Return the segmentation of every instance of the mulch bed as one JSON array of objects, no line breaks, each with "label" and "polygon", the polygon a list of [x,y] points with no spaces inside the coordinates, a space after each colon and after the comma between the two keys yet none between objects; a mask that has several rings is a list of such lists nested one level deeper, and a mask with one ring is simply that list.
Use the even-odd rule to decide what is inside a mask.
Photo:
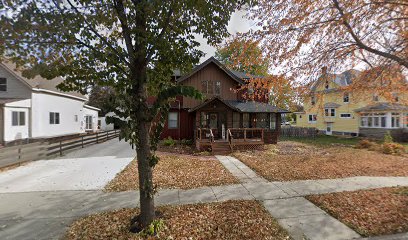
[{"label": "mulch bed", "polygon": [[390,234],[404,232],[408,232],[408,188],[383,188],[379,189],[350,192],[335,193],[309,196],[307,198],[330,214],[355,230],[364,236],[370,236]]},{"label": "mulch bed", "polygon": [[408,176],[408,158],[405,156],[394,156],[366,150],[338,146],[334,147],[320,147],[301,143],[286,141],[288,142],[279,142],[278,145],[268,145],[265,151],[247,152],[238,152],[233,155],[265,178],[272,181],[284,181],[314,179],[328,179],[358,176]]},{"label": "mulch bed", "polygon": [[[206,186],[226,185],[239,183],[239,182],[214,156],[199,156],[185,155],[170,153],[159,153],[160,160],[153,170],[153,180],[158,188],[175,188],[188,189]],[[139,188],[137,165],[137,160],[135,159],[105,187],[105,191],[124,191],[135,190]]]},{"label": "mulch bed", "polygon": [[166,227],[156,237],[144,238],[137,234],[129,233],[130,223],[130,219],[139,213],[139,209],[125,209],[93,215],[78,220],[72,224],[66,235],[65,239],[69,240],[80,239],[189,239],[215,239],[219,240],[228,239],[242,240],[253,239],[259,240],[266,239],[290,239],[288,235],[259,203],[255,201],[226,201],[228,202],[204,204],[159,207],[158,210],[163,214],[162,219]]}]

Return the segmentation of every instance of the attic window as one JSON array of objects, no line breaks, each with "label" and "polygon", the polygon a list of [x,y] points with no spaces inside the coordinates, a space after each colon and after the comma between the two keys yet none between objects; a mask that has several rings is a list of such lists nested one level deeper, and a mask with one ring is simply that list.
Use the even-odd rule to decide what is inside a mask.
[{"label": "attic window", "polygon": [[344,93],[343,98],[343,102],[345,103],[349,103],[350,102],[350,98],[349,93]]},{"label": "attic window", "polygon": [[215,95],[220,95],[221,93],[221,82],[220,81],[216,81],[215,88]]},{"label": "attic window", "polygon": [[0,91],[4,91],[3,92],[7,91],[7,79],[5,78],[0,78]]},{"label": "attic window", "polygon": [[400,101],[399,100],[399,97],[397,93],[393,93],[392,96],[393,100],[396,102]]},{"label": "attic window", "polygon": [[313,95],[311,98],[311,104],[314,105],[316,104],[316,97]]},{"label": "attic window", "polygon": [[325,89],[329,89],[329,82],[330,81],[326,80],[325,85]]}]

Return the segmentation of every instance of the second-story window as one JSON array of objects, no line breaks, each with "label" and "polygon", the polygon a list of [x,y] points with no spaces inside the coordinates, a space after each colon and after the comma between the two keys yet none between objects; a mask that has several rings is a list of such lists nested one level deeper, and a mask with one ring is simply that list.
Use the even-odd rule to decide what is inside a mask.
[{"label": "second-story window", "polygon": [[398,102],[399,100],[399,98],[398,93],[394,93],[393,92],[392,97],[395,102]]},{"label": "second-story window", "polygon": [[334,117],[336,116],[336,112],[334,108],[325,108],[325,116],[328,117]]},{"label": "second-story window", "polygon": [[329,81],[327,79],[325,82],[325,89],[329,89]]},{"label": "second-story window", "polygon": [[201,83],[202,87],[202,93],[207,93],[208,85],[208,81],[207,80],[203,80]]},{"label": "second-story window", "polygon": [[350,98],[349,93],[344,93],[343,98],[343,102],[345,103],[349,103],[350,102]]},{"label": "second-story window", "polygon": [[7,79],[5,78],[0,78],[0,91],[5,91],[3,92],[7,91]]},{"label": "second-story window", "polygon": [[221,95],[221,82],[220,81],[216,81],[215,88],[215,92],[214,90],[215,95]]},{"label": "second-story window", "polygon": [[378,100],[379,102],[379,96],[377,94],[373,94],[373,101],[377,102]]},{"label": "second-story window", "polygon": [[316,104],[316,98],[313,94],[311,97],[311,104],[314,105]]},{"label": "second-story window", "polygon": [[204,80],[201,82],[202,92],[202,93],[209,94],[213,95],[215,91],[214,86],[214,82],[210,80]]}]

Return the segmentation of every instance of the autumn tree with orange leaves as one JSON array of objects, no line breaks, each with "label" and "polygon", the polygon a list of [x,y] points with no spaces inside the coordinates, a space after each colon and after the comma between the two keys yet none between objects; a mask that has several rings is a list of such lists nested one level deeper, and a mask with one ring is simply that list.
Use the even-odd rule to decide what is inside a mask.
[{"label": "autumn tree with orange leaves", "polygon": [[257,7],[250,9],[249,18],[257,22],[257,30],[248,33],[252,40],[262,44],[263,53],[271,62],[275,66],[281,66],[283,74],[288,74],[305,82],[314,81],[320,77],[322,67],[327,67],[329,72],[338,72],[357,67],[364,69],[363,74],[359,75],[345,91],[363,91],[369,89],[393,100],[392,93],[408,93],[408,89],[404,75],[408,70],[408,2],[404,0],[369,0],[365,1],[335,0],[278,0],[274,1],[260,0]]},{"label": "autumn tree with orange leaves", "polygon": [[290,109],[296,105],[297,90],[295,86],[295,83],[292,78],[288,78],[281,75],[274,75],[269,73],[271,66],[268,56],[264,55],[262,50],[259,46],[259,42],[248,39],[241,35],[236,35],[231,38],[226,40],[223,44],[218,46],[215,57],[229,69],[246,73],[249,79],[246,84],[242,86],[238,91],[243,91],[248,94],[243,95],[249,100],[257,99],[258,100],[266,100],[270,103],[278,107]]}]

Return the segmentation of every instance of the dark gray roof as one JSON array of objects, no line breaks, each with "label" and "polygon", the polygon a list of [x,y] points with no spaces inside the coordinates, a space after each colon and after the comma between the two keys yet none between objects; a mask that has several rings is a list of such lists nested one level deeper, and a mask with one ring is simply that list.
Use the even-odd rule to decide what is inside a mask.
[{"label": "dark gray roof", "polygon": [[381,103],[378,103],[364,107],[354,110],[356,112],[363,112],[382,111],[388,111],[392,110],[397,111],[408,111],[408,105],[406,105],[395,103],[379,102]]},{"label": "dark gray roof", "polygon": [[189,110],[189,112],[193,112],[201,108],[214,101],[219,101],[221,102],[232,109],[239,112],[252,113],[289,113],[290,111],[283,109],[277,107],[269,104],[259,102],[251,101],[246,101],[228,100],[224,100],[219,97],[214,97],[212,98],[207,100],[193,108]]},{"label": "dark gray roof", "polygon": [[223,64],[213,57],[211,57],[205,61],[201,64],[195,67],[192,71],[178,79],[177,82],[181,82],[185,80],[190,77],[197,72],[202,69],[209,64],[212,63],[216,64],[216,65],[234,80],[240,84],[244,84],[244,80],[248,79],[252,77],[256,77],[257,76],[252,76],[243,72],[242,72],[231,70],[224,66]]},{"label": "dark gray roof", "polygon": [[337,108],[341,106],[341,105],[336,103],[330,102],[329,103],[325,103],[324,106],[326,108]]},{"label": "dark gray roof", "polygon": [[252,101],[243,101],[229,100],[225,100],[228,104],[239,110],[240,112],[257,113],[267,113],[271,112],[280,113],[289,113],[290,111],[278,108],[278,107],[265,103],[258,102]]},{"label": "dark gray roof", "polygon": [[[358,77],[361,73],[360,71],[353,69],[351,69],[339,74],[328,74],[319,78],[319,79],[314,82],[311,86],[311,90],[314,92],[319,84],[327,79],[331,80],[336,84],[341,87],[345,87],[351,84],[354,78]],[[336,90],[336,89],[329,89],[327,90],[322,91],[326,93],[337,91]]]}]

